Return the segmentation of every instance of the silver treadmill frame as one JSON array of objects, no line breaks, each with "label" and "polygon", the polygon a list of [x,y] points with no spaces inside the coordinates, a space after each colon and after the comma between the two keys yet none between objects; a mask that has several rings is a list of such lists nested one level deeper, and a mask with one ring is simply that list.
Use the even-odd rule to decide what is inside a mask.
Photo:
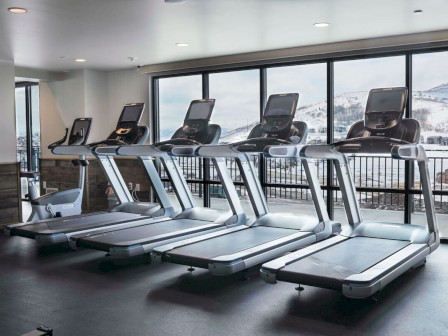
[{"label": "silver treadmill frame", "polygon": [[343,280],[342,291],[343,295],[350,298],[366,298],[385,287],[386,285],[412,267],[417,267],[424,264],[426,256],[433,252],[439,245],[440,241],[438,231],[426,153],[424,147],[419,144],[407,144],[405,145],[394,145],[391,150],[391,157],[396,159],[417,161],[419,169],[427,219],[427,228],[418,225],[406,224],[364,222],[362,218],[359,203],[356,196],[356,191],[349,167],[349,163],[347,155],[338,151],[334,145],[312,145],[304,146],[300,153],[300,157],[332,160],[334,165],[342,193],[350,230],[341,234],[288,255],[263,264],[260,272],[263,279],[269,283],[277,283],[276,272],[287,265],[353,237],[362,236],[390,239],[409,240],[410,244],[373,266],[358,274],[352,275]]},{"label": "silver treadmill frame", "polygon": [[[325,204],[315,169],[311,167],[308,160],[300,157],[299,153],[303,145],[283,145],[281,146],[268,146],[264,153],[268,156],[275,157],[283,157],[300,158],[304,166],[317,213],[318,224],[305,225],[295,234],[274,240],[228,255],[219,256],[211,259],[208,266],[209,271],[215,275],[228,275],[254,266],[283,254],[326,238],[332,234],[334,222],[330,220],[328,214],[325,210]],[[164,255],[173,249],[217,237],[269,223],[284,223],[293,227],[300,217],[293,215],[289,215],[270,213],[257,173],[251,161],[248,153],[238,151],[231,145],[204,145],[197,149],[196,154],[201,157],[214,159],[218,157],[235,158],[247,189],[252,207],[257,218],[255,222],[249,225],[244,225],[173,243],[156,247],[152,253],[152,260],[157,261],[165,259]]]},{"label": "silver treadmill frame", "polygon": [[[168,175],[182,209],[181,212],[168,218],[155,219],[154,221],[145,223],[141,221],[133,223],[127,223],[120,225],[111,226],[109,231],[160,223],[165,221],[186,219],[197,220],[203,220],[203,218],[214,218],[208,224],[205,220],[200,232],[196,229],[188,229],[180,230],[151,237],[159,241],[148,243],[139,243],[135,245],[123,247],[119,246],[109,248],[108,255],[119,258],[127,258],[152,252],[155,247],[160,245],[178,241],[217,231],[223,230],[246,223],[247,219],[240,202],[237,192],[233,186],[233,182],[228,172],[224,159],[217,159],[213,158],[212,162],[215,167],[229,203],[230,211],[213,209],[198,206],[184,177],[176,156],[189,156],[196,157],[195,152],[198,146],[192,145],[178,145],[174,146],[168,151],[163,151],[159,149],[154,145],[128,145],[116,147],[116,154],[123,156],[136,156],[148,159],[155,158],[159,159]],[[71,239],[70,244],[73,248],[77,248],[76,240]],[[101,229],[85,232],[91,235],[103,230]]]}]

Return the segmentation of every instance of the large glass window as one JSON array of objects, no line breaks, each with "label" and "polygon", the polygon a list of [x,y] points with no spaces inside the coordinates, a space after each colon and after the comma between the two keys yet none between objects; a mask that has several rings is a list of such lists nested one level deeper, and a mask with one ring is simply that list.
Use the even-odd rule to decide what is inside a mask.
[{"label": "large glass window", "polygon": [[[250,131],[260,120],[260,74],[259,70],[244,70],[239,71],[216,73],[209,74],[209,97],[216,99],[215,107],[212,120],[221,126],[222,131],[220,143],[230,143],[246,139]],[[220,200],[221,187],[218,184],[210,189],[211,201],[211,206],[218,208],[226,207],[227,203]],[[239,185],[237,187],[243,206],[247,211],[248,216],[253,217],[246,190],[243,186]],[[243,182],[234,161],[229,159],[228,164],[233,179],[237,182]],[[211,179],[216,180],[217,176],[211,169]],[[255,163],[258,169],[258,161],[255,159]]]},{"label": "large glass window", "polygon": [[[162,78],[158,80],[159,92],[159,130],[160,128],[159,140],[162,141],[170,139],[176,130],[182,125],[189,106],[192,100],[198,99],[202,99],[202,76],[198,75],[193,75],[189,76],[185,76]],[[202,171],[200,168],[200,160],[193,158],[179,158],[179,164],[184,174],[187,179],[195,179],[201,176]],[[179,206],[171,182],[165,181],[165,187],[175,206]],[[202,184],[194,183],[190,185],[193,195],[199,198],[203,196],[203,188]],[[167,180],[167,175],[163,169],[160,175]]]},{"label": "large glass window", "polygon": [[[305,121],[309,128],[307,143],[324,143],[345,138],[352,124],[363,119],[369,91],[374,88],[405,86],[407,78],[405,53],[403,55],[338,61],[328,60],[324,63],[277,66],[261,66],[257,69],[221,72],[205,72],[199,75],[165,78],[159,80],[160,124],[160,139],[167,139],[180,124],[190,101],[199,98],[201,92],[208,92],[216,101],[212,122],[220,125],[222,129],[221,144],[245,139],[253,127],[260,119],[262,98],[275,93],[298,92],[300,97],[295,119]],[[440,216],[448,212],[448,163],[445,159],[448,155],[448,94],[448,72],[443,69],[448,60],[448,51],[412,54],[412,107],[411,116],[419,121],[422,127],[421,141],[428,151],[430,172],[436,203],[436,210]],[[386,156],[361,154],[350,156],[350,167],[365,218],[401,222],[409,219],[412,212],[412,223],[420,223],[424,204],[418,189],[420,188],[419,173],[415,166]],[[254,155],[253,162],[258,171],[271,208],[277,205],[281,211],[297,211],[312,203],[302,165],[295,159],[262,159]],[[216,171],[208,168],[209,162],[190,159],[181,162],[197,196],[208,190],[212,199],[204,198],[204,204],[222,208],[226,207],[223,191],[217,180]],[[326,161],[315,162],[326,200],[335,206],[335,219],[344,219],[343,201],[340,192],[332,191],[327,194],[327,190],[335,190],[338,186],[333,169],[329,169]],[[231,159],[227,161],[240,196],[246,207],[248,197],[236,165]],[[333,87],[332,110],[327,101],[327,87]],[[409,170],[414,179],[405,176]],[[333,134],[333,139],[327,139],[328,134]],[[259,92],[264,86],[267,92]],[[326,127],[332,124],[332,130]],[[287,203],[298,203],[293,206]],[[328,86],[327,79],[332,82]]]},{"label": "large glass window", "polygon": [[159,137],[160,141],[169,139],[179,127],[181,127],[190,103],[193,100],[202,98],[202,77],[199,75],[195,75],[191,76],[186,76],[165,78],[159,79],[159,121],[160,133]]},{"label": "large glass window", "polygon": [[[327,139],[326,127],[327,123],[327,67],[326,63],[267,68],[267,95],[282,93],[299,93],[299,101],[294,120],[306,122],[309,131],[306,143],[326,143]],[[310,193],[307,188],[299,188],[308,184],[303,167],[298,159],[266,159],[266,184],[284,184],[284,187],[272,186],[266,188],[266,195],[272,211],[303,212],[305,208],[314,213],[314,207]],[[318,170],[321,184],[326,184],[324,179],[326,162],[316,162],[315,166]],[[301,205],[291,207],[291,202]]]},{"label": "large glass window", "polygon": [[260,89],[259,70],[247,70],[241,71],[214,73],[209,75],[209,97],[216,99],[215,107],[212,118],[213,122],[219,124],[222,129],[220,143],[229,143],[241,140],[246,139],[250,131],[260,120]]},{"label": "large glass window", "polygon": [[[429,170],[434,193],[435,207],[438,214],[441,237],[448,238],[448,215],[448,198],[446,194],[448,190],[448,71],[445,67],[448,61],[448,52],[438,52],[436,53],[427,53],[414,55],[412,59],[413,69],[413,75],[412,82],[413,86],[412,99],[412,116],[419,121],[421,128],[421,141],[426,149],[429,160]],[[425,210],[422,195],[412,195],[412,221],[416,223],[425,222],[426,217],[422,215]],[[420,174],[415,164],[414,173],[414,188],[420,189]]]},{"label": "large glass window", "polygon": [[[406,86],[405,63],[405,56],[387,57],[334,62],[334,140],[344,139],[351,125],[356,122],[363,119],[368,96],[370,90],[376,88]],[[358,191],[358,197],[362,207],[362,212],[365,219],[378,219],[379,215],[378,211],[372,211],[371,209],[383,209],[382,215],[389,220],[395,217],[397,222],[403,221],[404,195],[391,192],[395,189],[404,189],[405,181],[405,165],[403,161],[395,160],[375,155],[351,155],[350,164],[356,187],[365,191]],[[343,203],[340,192],[335,192],[334,196],[335,202],[335,212],[343,211]],[[344,217],[335,215],[336,219]]]},{"label": "large glass window", "polygon": [[[16,126],[17,148],[17,159],[20,164],[21,171],[30,171],[39,172],[39,159],[41,155],[40,134],[39,92],[39,87],[37,83],[25,82],[16,83],[15,94]],[[27,178],[21,178],[22,199],[27,193]],[[39,186],[38,181],[36,181],[38,188]]]}]

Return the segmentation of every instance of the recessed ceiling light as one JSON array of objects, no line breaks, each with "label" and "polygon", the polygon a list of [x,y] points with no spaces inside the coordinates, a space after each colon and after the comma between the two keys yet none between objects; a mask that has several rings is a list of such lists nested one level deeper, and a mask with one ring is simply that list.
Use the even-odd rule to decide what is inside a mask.
[{"label": "recessed ceiling light", "polygon": [[413,14],[414,13],[416,15],[418,15],[423,14],[423,10],[417,9],[419,10],[414,10]]},{"label": "recessed ceiling light", "polygon": [[28,12],[28,10],[24,8],[15,7],[11,7],[7,9],[9,10],[8,11],[15,14],[23,14]]},{"label": "recessed ceiling light", "polygon": [[325,22],[316,22],[318,23],[314,23],[313,26],[318,28],[322,28],[330,26],[329,25],[329,23]]},{"label": "recessed ceiling light", "polygon": [[172,4],[178,4],[186,2],[188,0],[165,0],[165,3]]},{"label": "recessed ceiling light", "polygon": [[180,43],[176,43],[176,46],[181,47],[188,47],[189,45],[189,43],[181,42]]},{"label": "recessed ceiling light", "polygon": [[74,62],[81,62],[79,63],[86,62],[86,59],[78,58],[74,60],[76,61]]}]

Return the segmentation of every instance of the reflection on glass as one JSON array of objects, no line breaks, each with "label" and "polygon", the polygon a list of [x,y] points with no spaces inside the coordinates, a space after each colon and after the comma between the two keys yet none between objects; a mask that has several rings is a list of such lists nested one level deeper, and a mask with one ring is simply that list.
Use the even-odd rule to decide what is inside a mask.
[{"label": "reflection on glass", "polygon": [[193,100],[202,98],[202,77],[198,75],[186,76],[164,78],[159,79],[159,105],[160,141],[170,139],[176,130],[181,127],[191,101]]},{"label": "reflection on glass", "polygon": [[216,99],[214,112],[211,119],[213,123],[220,124],[222,131],[220,143],[230,143],[246,139],[251,129],[260,122],[260,113],[259,108],[260,95],[259,70],[247,70],[245,71],[239,71],[209,74],[210,98]]}]

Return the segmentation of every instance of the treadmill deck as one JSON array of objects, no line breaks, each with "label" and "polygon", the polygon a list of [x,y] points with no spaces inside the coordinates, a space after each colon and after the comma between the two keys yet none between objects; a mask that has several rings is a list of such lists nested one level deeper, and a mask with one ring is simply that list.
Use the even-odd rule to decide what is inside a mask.
[{"label": "treadmill deck", "polygon": [[409,245],[410,241],[405,241],[364,237],[352,237],[337,244],[289,264],[278,270],[277,275],[278,280],[333,289],[341,289],[344,279],[352,275],[360,273],[373,266],[379,262]]},{"label": "treadmill deck", "polygon": [[262,226],[248,227],[245,229],[191,244],[173,249],[165,253],[163,257],[167,261],[204,268],[208,268],[209,264],[213,258],[234,254],[290,235],[299,233],[299,230],[272,227]]},{"label": "treadmill deck", "polygon": [[103,213],[95,213],[91,215],[83,215],[79,217],[61,217],[60,220],[51,219],[49,222],[41,221],[17,227],[11,229],[11,235],[26,237],[35,239],[36,236],[60,234],[73,232],[91,228],[99,227],[112,224],[145,218],[144,216],[137,214],[122,212],[107,212]]},{"label": "treadmill deck", "polygon": [[[76,240],[76,246],[100,250],[108,252],[110,248],[117,247],[125,248],[140,244],[148,244],[156,242],[160,240],[168,239],[168,237],[176,237],[185,235],[182,231],[189,230],[196,232],[205,231],[212,228],[225,227],[224,224],[214,224],[207,221],[188,219],[178,219],[174,220],[168,220],[127,228],[96,234],[88,235],[84,237],[72,237],[72,240]],[[164,235],[163,238],[159,236]]]}]

